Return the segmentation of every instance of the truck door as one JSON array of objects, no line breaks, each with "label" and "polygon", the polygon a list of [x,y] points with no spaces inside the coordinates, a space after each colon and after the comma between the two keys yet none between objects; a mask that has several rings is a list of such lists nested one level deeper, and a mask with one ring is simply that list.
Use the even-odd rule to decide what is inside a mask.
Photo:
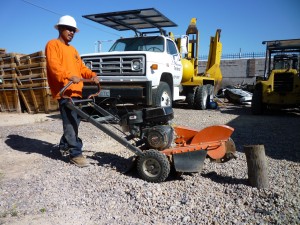
[{"label": "truck door", "polygon": [[173,76],[173,78],[174,86],[178,86],[180,84],[182,77],[182,66],[181,62],[180,55],[174,42],[168,39],[167,40],[167,52],[170,58],[169,63],[170,61],[170,70]]}]

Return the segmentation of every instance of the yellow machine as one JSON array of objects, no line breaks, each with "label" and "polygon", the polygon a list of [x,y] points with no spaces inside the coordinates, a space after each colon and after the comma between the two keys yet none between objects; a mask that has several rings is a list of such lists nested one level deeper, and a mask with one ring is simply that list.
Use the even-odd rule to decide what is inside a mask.
[{"label": "yellow machine", "polygon": [[300,39],[292,39],[288,40],[264,41],[263,44],[266,44],[266,51],[265,72],[264,77],[258,77],[252,99],[252,114],[263,114],[268,109],[273,109],[294,108],[300,106],[300,83],[299,70],[300,48]]},{"label": "yellow machine", "polygon": [[222,52],[222,44],[220,41],[220,37],[221,31],[219,28],[216,32],[215,36],[210,38],[210,47],[206,69],[203,73],[199,73],[198,65],[199,43],[199,34],[198,30],[196,26],[196,18],[192,18],[188,27],[186,34],[188,36],[187,49],[186,53],[183,53],[182,49],[182,39],[175,40],[177,44],[178,48],[183,55],[182,59],[183,71],[182,82],[181,82],[186,98],[187,102],[191,108],[200,109],[206,109],[207,106],[209,106],[209,102],[220,86],[222,81],[222,75],[220,67],[221,56]]}]

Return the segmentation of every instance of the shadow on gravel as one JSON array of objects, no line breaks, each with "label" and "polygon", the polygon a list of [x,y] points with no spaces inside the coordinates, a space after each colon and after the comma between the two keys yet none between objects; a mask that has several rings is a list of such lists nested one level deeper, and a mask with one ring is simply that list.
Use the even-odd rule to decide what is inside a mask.
[{"label": "shadow on gravel", "polygon": [[48,118],[55,119],[61,119],[61,116],[59,112],[56,112],[54,115],[54,113],[47,116]]},{"label": "shadow on gravel", "polygon": [[173,103],[172,107],[175,108],[189,110],[195,110],[191,108],[190,108],[186,102],[173,102]]},{"label": "shadow on gravel", "polygon": [[296,162],[300,162],[300,154],[299,150],[300,142],[300,110],[292,110],[270,111],[263,115],[252,115],[250,106],[232,106],[221,110],[222,114],[234,114],[239,116],[227,124],[235,129],[232,138],[235,142],[238,151],[243,152],[243,147],[246,145],[264,145],[266,155],[274,159],[285,160]]},{"label": "shadow on gravel", "polygon": [[[236,118],[227,123],[227,125],[233,127],[235,130],[232,136],[238,151],[243,152],[244,145],[264,145],[266,155],[274,159],[285,160],[296,162],[300,162],[300,154],[299,150],[300,142],[300,109],[278,110],[271,110],[267,111],[262,115],[253,115],[251,111],[251,105],[240,105],[226,102],[217,109],[222,114],[227,114],[236,115]],[[177,108],[189,110],[186,103],[178,103],[174,104],[174,108]],[[206,110],[208,115],[213,109]]]},{"label": "shadow on gravel", "polygon": [[217,183],[224,184],[236,184],[234,185],[242,184],[248,186],[249,186],[249,184],[248,179],[240,179],[227,176],[220,175],[215,172],[210,172],[206,174],[201,174],[202,177],[207,178],[208,178],[213,181]]},{"label": "shadow on gravel", "polygon": [[137,177],[136,170],[136,166],[135,157],[126,158],[119,156],[115,154],[104,152],[96,152],[91,156],[87,156],[87,158],[90,158],[98,161],[98,166],[106,167],[111,168],[117,171],[118,172],[125,174],[132,177]]},{"label": "shadow on gravel", "polygon": [[64,161],[58,149],[59,148],[51,143],[50,143],[43,141],[29,138],[18,135],[9,135],[6,140],[5,143],[10,147],[15,150],[27,153],[27,154],[36,153],[46,156],[50,158],[58,160],[58,159]]},{"label": "shadow on gravel", "polygon": [[[98,161],[98,166],[100,166],[116,170],[118,172],[130,177],[135,178],[141,179],[137,173],[135,156],[127,158],[122,157],[115,154],[104,152],[97,152],[92,156],[87,156],[87,158],[90,158]],[[165,182],[177,180],[185,180],[177,174],[172,168],[169,176],[166,180]]]}]

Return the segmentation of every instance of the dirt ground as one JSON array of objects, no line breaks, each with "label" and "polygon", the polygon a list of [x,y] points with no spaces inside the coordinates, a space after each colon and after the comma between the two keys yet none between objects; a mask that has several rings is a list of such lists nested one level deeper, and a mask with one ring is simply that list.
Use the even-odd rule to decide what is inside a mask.
[{"label": "dirt ground", "polygon": [[[227,124],[235,129],[232,137],[237,147],[239,159],[230,164],[225,165],[241,168],[239,163],[245,162],[245,158],[242,152],[244,145],[255,144],[264,144],[266,149],[266,154],[270,163],[270,172],[277,183],[284,184],[292,178],[291,174],[298,174],[300,158],[299,152],[300,138],[300,114],[299,110],[295,110],[258,116],[251,115],[250,107],[246,106],[225,105],[218,110],[190,110],[181,105],[174,107],[174,123],[198,129],[202,129],[208,126],[218,124]],[[70,166],[68,163],[58,160],[50,154],[59,140],[62,132],[61,120],[58,111],[50,114],[32,114],[0,113],[0,181],[6,184],[13,184],[12,189],[26,191],[17,195],[20,199],[23,195],[30,195],[30,186],[26,189],[21,189],[15,181],[23,183],[27,180],[31,182],[31,178],[39,174],[38,181],[44,176],[48,176],[53,167],[63,169]],[[82,122],[80,129],[80,135],[83,139],[85,144],[85,149],[92,150],[91,152],[85,152],[85,154],[92,154],[98,151],[104,156],[100,164],[101,169],[105,170],[105,165],[116,168],[120,167],[119,162],[122,157],[127,158],[131,153],[118,143],[95,127],[88,123]],[[13,208],[9,212],[5,212],[5,216],[0,209],[0,225],[3,218],[4,224],[20,224],[18,218],[13,217],[14,213]],[[47,222],[50,214],[39,214],[40,220],[36,220],[36,223],[31,223],[32,219],[35,215],[24,215],[20,217],[25,224],[45,224],[40,222]],[[289,190],[285,187],[286,191],[292,196],[299,194],[299,190],[295,192],[293,188],[297,189],[297,184],[288,186]],[[131,180],[127,177],[124,177],[117,173],[115,175],[114,181],[121,177],[126,180]],[[60,215],[58,211],[56,216],[62,219],[65,215]],[[68,218],[72,218],[73,212],[69,211]],[[86,176],[85,170],[81,170],[83,178]],[[25,211],[20,203],[18,210]],[[115,153],[122,153],[118,156],[110,157]],[[98,162],[93,159],[89,160],[96,165]],[[173,183],[171,182],[162,185],[170,185],[169,189]],[[106,172],[113,173],[112,169],[108,169]],[[98,171],[99,167],[92,167],[93,169]],[[279,171],[288,175],[279,175]],[[53,176],[51,182],[55,180],[57,176]],[[4,217],[10,212],[11,217]],[[48,197],[51,203],[51,192]],[[287,168],[295,168],[288,171]],[[111,201],[111,195],[107,198]],[[0,208],[3,207],[0,200]],[[283,189],[278,186],[278,190]],[[214,182],[213,178],[210,182]]]},{"label": "dirt ground", "polygon": [[[3,112],[1,113],[0,114],[0,125],[1,127],[12,126],[16,126],[20,125],[31,124],[39,122],[48,121],[49,119],[49,115],[51,114],[43,114],[45,113],[40,114],[36,114],[20,113],[7,113]],[[54,113],[50,115],[58,115],[58,112],[54,112]]]}]

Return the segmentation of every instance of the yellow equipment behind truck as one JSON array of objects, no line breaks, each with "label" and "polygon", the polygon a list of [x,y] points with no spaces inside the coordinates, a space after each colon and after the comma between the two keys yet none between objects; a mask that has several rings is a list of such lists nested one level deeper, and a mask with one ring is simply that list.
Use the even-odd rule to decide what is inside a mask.
[{"label": "yellow equipment behind truck", "polygon": [[[222,81],[222,75],[220,67],[221,58],[222,50],[222,44],[220,41],[220,37],[221,31],[219,28],[216,32],[215,36],[210,38],[210,46],[208,58],[205,71],[203,73],[199,73],[198,63],[199,47],[199,32],[196,25],[196,18],[192,18],[188,27],[186,34],[188,36],[187,51],[183,56],[182,60],[183,68],[183,75],[181,83],[183,90],[183,92],[186,97],[186,101],[191,108],[200,109],[206,109],[210,100],[213,98],[214,93],[216,93],[220,86]],[[176,41],[181,53],[183,53],[182,50],[181,39],[177,39]]]},{"label": "yellow equipment behind truck", "polygon": [[299,70],[300,48],[300,39],[290,39],[288,40],[264,41],[263,44],[266,44],[266,51],[265,70],[264,77],[258,77],[252,99],[252,113],[257,115],[262,114],[268,109],[270,110],[274,109],[295,108],[300,106],[300,83]]}]

